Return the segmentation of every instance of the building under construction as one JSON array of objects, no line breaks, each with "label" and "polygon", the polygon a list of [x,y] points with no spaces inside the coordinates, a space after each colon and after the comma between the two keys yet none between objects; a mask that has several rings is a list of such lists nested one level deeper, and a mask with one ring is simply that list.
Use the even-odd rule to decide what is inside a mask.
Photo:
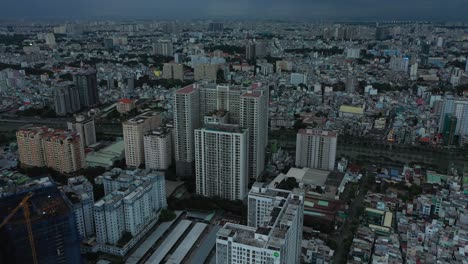
[{"label": "building under construction", "polygon": [[[0,196],[0,221],[6,221],[0,229],[0,263],[81,263],[78,233],[72,211],[55,184],[49,178],[31,179],[18,173],[9,175],[0,175]],[[28,231],[28,221],[31,227]],[[15,212],[18,206],[22,207]]]}]

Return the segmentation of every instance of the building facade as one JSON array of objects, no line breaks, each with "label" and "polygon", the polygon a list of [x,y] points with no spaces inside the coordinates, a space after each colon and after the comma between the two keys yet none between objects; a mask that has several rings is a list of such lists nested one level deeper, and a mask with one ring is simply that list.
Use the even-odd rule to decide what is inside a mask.
[{"label": "building facade", "polygon": [[31,127],[18,130],[16,134],[21,165],[23,166],[36,167],[48,167],[62,173],[68,173],[76,171],[86,167],[84,151],[79,135],[75,132],[71,132],[46,128],[48,127]]},{"label": "building facade", "polygon": [[[228,223],[218,231],[216,242],[216,263],[221,264],[242,263],[279,264],[300,263],[303,221],[303,193],[298,190],[288,191],[266,188],[260,183],[255,183],[249,194],[249,217],[253,215],[260,220],[258,227],[240,225]],[[266,212],[260,214],[256,213],[257,207],[251,205],[251,199],[258,198],[266,199],[272,202]]]},{"label": "building facade", "polygon": [[247,172],[248,164],[248,130],[240,128],[238,125],[214,124],[207,124],[203,128],[195,130],[196,189],[197,194],[210,197],[219,197],[230,200],[243,200],[247,194],[248,176]]},{"label": "building facade", "polygon": [[78,115],[77,117],[76,115],[75,121],[71,122],[68,123],[68,129],[75,132],[79,134],[81,143],[82,143],[83,147],[87,147],[92,145],[96,143],[97,142],[96,138],[95,125],[94,118],[92,117],[88,117],[88,118],[82,115]]},{"label": "building facade", "polygon": [[161,118],[159,113],[151,111],[149,111],[128,120],[123,123],[123,135],[125,147],[125,154],[126,162],[127,166],[138,167],[145,162],[144,145],[144,135],[149,131],[158,127],[161,123]]},{"label": "building facade", "polygon": [[97,71],[93,69],[83,69],[78,72],[74,74],[74,78],[75,86],[77,87],[79,95],[79,100],[82,107],[89,107],[97,105],[100,103],[99,98],[98,86],[97,79]]},{"label": "building facade", "polygon": [[304,167],[325,170],[333,170],[335,165],[337,142],[337,132],[327,131],[316,129],[300,129],[297,135],[296,146],[296,167]]},{"label": "building facade", "polygon": [[164,127],[160,127],[156,129],[151,131],[150,131],[144,135],[144,142],[145,164],[146,169],[167,170],[171,166],[172,162],[172,130]]},{"label": "building facade", "polygon": [[80,110],[81,108],[79,99],[79,95],[78,91],[75,86],[71,85],[64,85],[57,87],[54,91],[54,96],[55,110],[56,114],[61,116],[74,113]]}]

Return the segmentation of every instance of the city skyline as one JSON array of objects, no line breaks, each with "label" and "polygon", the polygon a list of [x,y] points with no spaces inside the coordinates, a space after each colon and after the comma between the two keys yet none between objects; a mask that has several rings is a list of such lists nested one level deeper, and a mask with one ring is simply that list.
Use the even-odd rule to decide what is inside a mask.
[{"label": "city skyline", "polygon": [[450,21],[461,20],[467,21],[464,10],[466,4],[465,0],[450,0],[446,1],[434,0],[426,1],[422,0],[406,1],[401,0],[391,1],[380,0],[376,1],[364,0],[352,0],[348,1],[342,0],[316,0],[312,1],[298,0],[284,2],[277,0],[244,0],[233,2],[225,0],[220,1],[210,0],[193,1],[185,0],[176,0],[171,2],[142,0],[133,1],[119,0],[113,1],[107,0],[95,1],[87,0],[78,2],[49,0],[39,2],[30,0],[24,0],[4,3],[0,15],[5,19],[23,20],[34,19],[49,19],[58,20],[123,18],[146,19],[199,19],[203,18],[214,19],[282,19],[305,20],[322,20],[326,19],[341,20],[409,20],[413,21],[424,20],[446,20]]}]

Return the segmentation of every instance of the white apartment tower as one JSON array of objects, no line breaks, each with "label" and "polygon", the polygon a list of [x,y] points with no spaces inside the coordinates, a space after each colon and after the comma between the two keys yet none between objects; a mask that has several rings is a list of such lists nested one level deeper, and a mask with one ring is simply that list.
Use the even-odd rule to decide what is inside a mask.
[{"label": "white apartment tower", "polygon": [[108,253],[112,253],[113,248],[122,237],[125,231],[130,233],[133,238],[141,237],[141,234],[156,223],[160,209],[167,207],[165,192],[164,176],[154,174],[148,171],[123,171],[120,169],[114,169],[103,175],[106,195],[100,200],[94,204],[94,216],[96,228],[96,238],[99,249]]},{"label": "white apartment tower", "polygon": [[144,135],[149,131],[158,127],[161,123],[161,118],[158,112],[149,111],[126,121],[123,124],[123,135],[125,147],[125,154],[126,162],[127,166],[138,167],[145,162],[144,145]]},{"label": "white apartment tower", "polygon": [[217,124],[206,124],[204,128],[195,130],[196,189],[197,194],[210,197],[215,196],[230,200],[243,200],[247,194],[248,176],[248,130],[241,128],[237,125]]},{"label": "white apartment tower", "polygon": [[93,187],[91,183],[83,176],[77,176],[79,177],[68,178],[68,185],[63,187],[63,192],[70,202],[75,216],[77,228],[81,239],[86,239],[94,236],[95,232],[93,207],[94,203]]},{"label": "white apartment tower", "polygon": [[164,127],[160,127],[156,129],[148,132],[144,137],[145,168],[148,169],[163,170],[167,170],[171,166],[172,160],[172,129],[168,129]]},{"label": "white apartment tower", "polygon": [[195,159],[194,154],[194,130],[200,127],[200,92],[196,84],[191,85],[175,91],[174,114],[174,136],[175,134],[174,142],[175,146],[176,172],[178,177],[191,177],[193,174],[193,168]]},{"label": "white apartment tower", "polygon": [[332,131],[326,131],[318,129],[300,129],[297,135],[296,148],[296,167],[304,167],[325,170],[333,170],[334,168],[336,158],[337,138],[337,133]]},{"label": "white apartment tower", "polygon": [[251,207],[250,199],[258,199],[260,203],[265,200],[269,201],[270,205],[265,205],[266,212],[255,216],[260,219],[258,226],[246,226],[228,223],[218,231],[216,243],[216,263],[221,264],[245,263],[270,264],[279,264],[300,263],[303,222],[303,200],[304,194],[298,190],[290,191],[281,190],[266,188],[260,183],[255,183],[252,188],[249,194],[249,219],[253,211],[257,211],[257,207]]},{"label": "white apartment tower", "polygon": [[248,91],[242,95],[240,99],[241,102],[240,107],[240,126],[249,129],[249,178],[257,178],[263,172],[265,164],[265,149],[268,142],[268,96],[265,92],[258,90]]},{"label": "white apartment tower", "polygon": [[[228,123],[240,126],[249,130],[249,169],[248,173],[250,178],[256,178],[261,174],[264,168],[265,158],[265,149],[268,143],[268,103],[269,97],[267,85],[263,85],[259,83],[255,83],[248,87],[236,86],[232,87],[223,85],[218,85],[207,83],[188,86],[176,91],[175,98],[175,114],[174,118],[175,136],[175,145],[177,169],[182,172],[185,167],[192,168],[188,165],[194,160],[193,153],[194,146],[193,133],[194,130],[201,127],[205,120],[205,116],[210,115],[218,111],[228,112]],[[182,166],[184,162],[187,166]],[[178,171],[178,175],[183,176]],[[187,175],[193,174],[183,173]]]},{"label": "white apartment tower", "polygon": [[77,115],[75,121],[71,122],[68,122],[68,129],[78,133],[83,147],[87,147],[92,145],[96,143],[96,138],[95,125],[94,118],[90,117],[91,118],[86,118],[86,117],[82,115]]}]

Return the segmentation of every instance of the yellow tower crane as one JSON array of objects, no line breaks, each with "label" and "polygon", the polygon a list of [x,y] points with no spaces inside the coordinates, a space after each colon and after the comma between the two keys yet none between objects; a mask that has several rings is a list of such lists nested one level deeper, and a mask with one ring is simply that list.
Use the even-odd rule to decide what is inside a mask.
[{"label": "yellow tower crane", "polygon": [[22,207],[27,227],[28,236],[31,248],[32,255],[33,261],[34,264],[38,264],[34,240],[30,218],[30,212],[28,202],[31,197],[32,197],[33,193],[28,193],[30,194],[26,195],[18,205],[3,221],[0,225],[0,229],[4,227],[11,219],[17,212]]}]

